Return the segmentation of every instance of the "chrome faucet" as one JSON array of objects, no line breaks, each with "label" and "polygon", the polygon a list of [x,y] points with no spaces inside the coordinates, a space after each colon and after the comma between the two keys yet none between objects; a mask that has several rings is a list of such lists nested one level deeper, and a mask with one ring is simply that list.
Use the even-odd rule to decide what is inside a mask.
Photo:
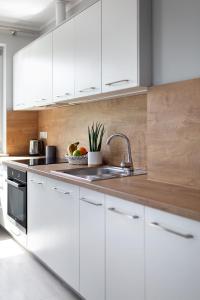
[{"label": "chrome faucet", "polygon": [[130,171],[134,171],[133,161],[132,159],[131,148],[129,138],[125,135],[121,133],[117,133],[112,135],[107,139],[107,140],[106,144],[109,145],[112,139],[116,137],[120,137],[125,139],[127,143],[128,156],[128,160],[127,162],[123,161],[121,161],[120,165],[122,168],[126,168],[130,170]]}]

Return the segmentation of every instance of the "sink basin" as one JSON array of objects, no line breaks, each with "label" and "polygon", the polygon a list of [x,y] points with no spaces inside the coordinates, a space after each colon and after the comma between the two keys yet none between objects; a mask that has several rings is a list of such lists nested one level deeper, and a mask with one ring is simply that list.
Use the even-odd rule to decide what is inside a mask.
[{"label": "sink basin", "polygon": [[142,175],[146,174],[146,171],[141,169],[136,169],[132,172],[126,169],[121,168],[119,167],[107,166],[104,166],[100,167],[82,168],[70,170],[52,171],[51,172],[58,175],[62,175],[69,178],[73,178],[80,179],[91,182],[93,181],[109,179],[116,178],[131,176]]}]

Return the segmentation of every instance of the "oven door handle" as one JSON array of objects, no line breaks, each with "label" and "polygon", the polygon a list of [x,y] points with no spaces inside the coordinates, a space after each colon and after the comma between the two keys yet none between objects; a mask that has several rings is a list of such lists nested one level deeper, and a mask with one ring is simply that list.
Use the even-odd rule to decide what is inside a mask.
[{"label": "oven door handle", "polygon": [[7,183],[17,188],[25,187],[25,185],[20,183],[18,183],[12,180],[6,179],[5,179]]}]

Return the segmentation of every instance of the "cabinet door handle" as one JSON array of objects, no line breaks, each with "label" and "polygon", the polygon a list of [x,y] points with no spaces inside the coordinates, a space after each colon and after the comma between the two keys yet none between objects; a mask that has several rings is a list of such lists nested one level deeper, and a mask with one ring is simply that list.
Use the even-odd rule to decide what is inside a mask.
[{"label": "cabinet door handle", "polygon": [[88,92],[94,90],[96,90],[96,87],[88,87],[90,88],[86,88],[78,91],[81,93]]},{"label": "cabinet door handle", "polygon": [[100,203],[95,203],[91,201],[86,199],[87,198],[82,197],[81,199],[80,197],[80,200],[89,204],[97,206],[101,206],[104,204]]},{"label": "cabinet door handle", "polygon": [[43,182],[38,182],[32,179],[30,179],[30,182],[40,185],[43,185]]},{"label": "cabinet door handle", "polygon": [[15,105],[18,107],[21,106],[25,106],[25,104],[23,103],[19,103]]},{"label": "cabinet door handle", "polygon": [[150,225],[161,229],[165,231],[178,236],[186,239],[194,239],[194,236],[191,234],[184,234],[173,230],[164,226],[157,222],[154,222],[150,223]]},{"label": "cabinet door handle", "polygon": [[123,79],[123,80],[116,81],[104,84],[107,86],[111,86],[116,85],[122,83],[127,83],[131,81],[127,79]]},{"label": "cabinet door handle", "polygon": [[64,191],[63,191],[59,189],[56,187],[52,187],[52,190],[56,191],[65,195],[69,195],[72,193]]},{"label": "cabinet door handle", "polygon": [[139,219],[139,216],[137,215],[130,215],[123,212],[113,207],[109,208],[108,209],[108,210],[113,212],[124,216],[131,219]]},{"label": "cabinet door handle", "polygon": [[65,96],[69,96],[70,94],[71,93],[67,92],[63,95],[57,95],[56,98],[59,98]]}]

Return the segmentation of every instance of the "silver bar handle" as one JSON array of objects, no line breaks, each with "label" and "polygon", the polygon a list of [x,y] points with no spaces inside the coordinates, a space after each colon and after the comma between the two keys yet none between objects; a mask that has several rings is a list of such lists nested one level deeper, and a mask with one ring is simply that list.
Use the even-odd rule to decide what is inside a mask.
[{"label": "silver bar handle", "polygon": [[83,197],[81,198],[80,199],[80,200],[89,204],[97,206],[101,206],[104,204],[100,203],[96,203],[86,199],[87,198]]},{"label": "silver bar handle", "polygon": [[7,179],[5,179],[6,182],[11,185],[17,188],[24,187],[26,186],[23,184],[18,183],[14,181]]},{"label": "silver bar handle", "polygon": [[139,219],[139,216],[137,215],[130,215],[123,212],[113,207],[109,207],[111,208],[108,208],[108,210],[113,212],[124,216],[131,219]]},{"label": "silver bar handle", "polygon": [[107,86],[110,86],[122,83],[127,83],[131,81],[127,79],[123,79],[123,80],[116,81],[104,84]]},{"label": "silver bar handle", "polygon": [[70,94],[71,93],[67,92],[63,95],[57,95],[56,98],[60,98],[65,96],[69,96]]},{"label": "silver bar handle", "polygon": [[94,90],[96,90],[96,87],[88,87],[90,88],[86,88],[78,91],[81,93],[88,92]]},{"label": "silver bar handle", "polygon": [[30,179],[30,182],[40,185],[43,185],[43,182],[38,182],[32,179]]},{"label": "silver bar handle", "polygon": [[71,193],[70,192],[66,192],[61,190],[56,187],[52,187],[51,189],[58,192],[63,194],[66,195],[70,195]]},{"label": "silver bar handle", "polygon": [[178,236],[186,239],[194,239],[194,235],[190,234],[184,234],[171,229],[164,226],[157,222],[154,222],[150,223],[150,225],[161,229],[165,231]]},{"label": "silver bar handle", "polygon": [[20,103],[16,104],[17,107],[21,106],[25,106],[25,103]]}]

